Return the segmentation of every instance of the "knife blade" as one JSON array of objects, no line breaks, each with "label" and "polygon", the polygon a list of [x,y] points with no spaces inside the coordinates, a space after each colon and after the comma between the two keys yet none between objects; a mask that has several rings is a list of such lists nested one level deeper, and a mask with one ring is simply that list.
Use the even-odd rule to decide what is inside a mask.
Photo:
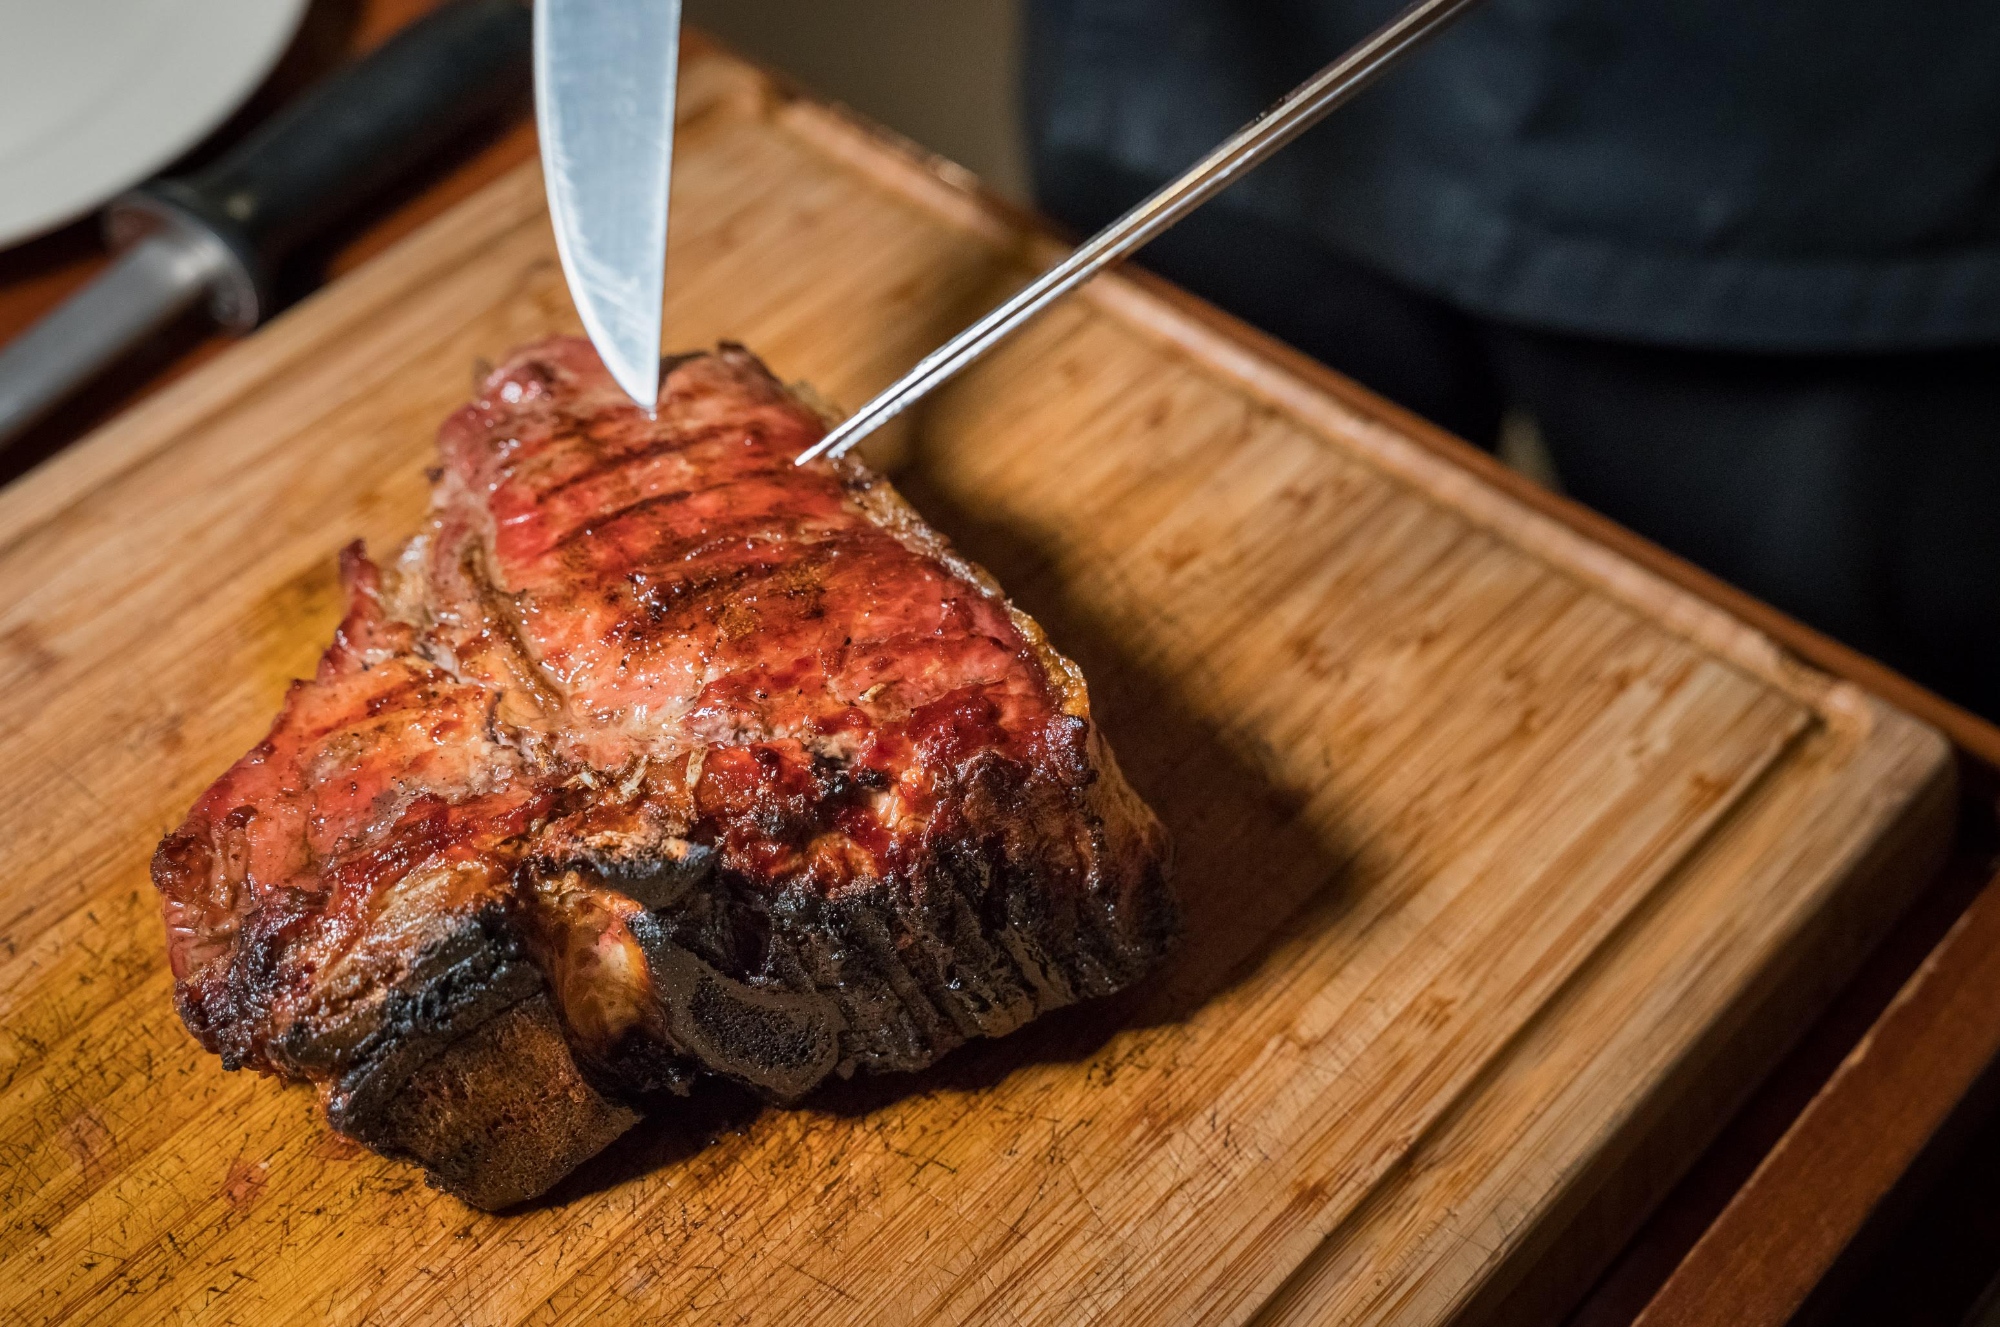
[{"label": "knife blade", "polygon": [[617,384],[649,414],[657,405],[681,6],[680,0],[540,0],[535,9],[534,54],[537,115],[546,191],[562,268],[583,326]]},{"label": "knife blade", "polygon": [[526,0],[454,0],[407,27],[374,52],[315,86],[218,161],[193,175],[155,180],[113,201],[106,214],[106,232],[119,257],[107,272],[0,351],[0,449],[136,343],[200,302],[226,330],[247,331],[275,312],[274,280],[290,254],[469,128],[493,116],[525,92],[531,23]]},{"label": "knife blade", "polygon": [[1377,79],[1419,45],[1476,4],[1479,0],[1418,0],[1340,57],[1327,65],[1181,175],[1149,196],[1017,293],[929,356],[795,459],[802,466],[822,456],[840,456],[873,431],[963,371],[1010,334],[1066,294],[1127,257],[1238,180]]}]

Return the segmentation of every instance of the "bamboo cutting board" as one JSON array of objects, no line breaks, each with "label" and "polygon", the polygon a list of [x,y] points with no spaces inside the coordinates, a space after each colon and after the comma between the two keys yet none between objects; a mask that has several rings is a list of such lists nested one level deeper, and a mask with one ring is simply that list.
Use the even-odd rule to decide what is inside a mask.
[{"label": "bamboo cutting board", "polygon": [[[1101,279],[928,406],[902,440],[904,490],[1080,659],[1121,762],[1176,835],[1189,927],[1182,953],[1141,990],[960,1052],[924,1076],[845,1085],[792,1112],[757,1111],[720,1092],[643,1126],[525,1213],[476,1214],[326,1131],[307,1092],[218,1068],[175,1020],[147,857],[199,790],[264,732],[287,679],[308,672],[338,615],[334,551],[357,534],[384,549],[419,523],[434,427],[468,392],[476,362],[573,324],[533,173],[522,171],[0,497],[0,804],[8,807],[0,895],[0,1321],[268,1322],[1412,1322],[1540,1316],[1575,1292],[1932,869],[1951,830],[1952,760],[1935,732],[1782,656],[1766,639],[1474,477],[1392,410],[1136,277]],[[716,53],[698,53],[685,73],[671,268],[671,344],[735,339],[851,406],[1049,257],[1049,245],[933,165]]]}]

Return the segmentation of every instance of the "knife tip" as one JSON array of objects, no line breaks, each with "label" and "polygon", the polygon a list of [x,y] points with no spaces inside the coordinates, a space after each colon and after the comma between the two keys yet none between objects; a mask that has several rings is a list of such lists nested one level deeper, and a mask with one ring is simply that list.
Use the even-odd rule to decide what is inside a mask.
[{"label": "knife tip", "polygon": [[659,402],[659,379],[657,367],[649,374],[641,367],[607,362],[606,366],[614,381],[640,411],[650,419],[657,419]]}]

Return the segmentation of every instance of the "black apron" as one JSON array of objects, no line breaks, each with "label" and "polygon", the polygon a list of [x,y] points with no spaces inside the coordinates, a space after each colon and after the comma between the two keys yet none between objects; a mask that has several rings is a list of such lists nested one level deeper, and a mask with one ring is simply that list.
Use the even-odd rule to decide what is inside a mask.
[{"label": "black apron", "polygon": [[[1983,0],[1491,0],[1220,201],[1471,313],[1525,327],[1665,345],[1785,352],[1896,350],[2000,343],[2000,3]],[[1028,83],[1031,140],[1038,176],[1125,181],[1124,192],[1166,179],[1395,10],[1396,0],[1030,0]]]}]

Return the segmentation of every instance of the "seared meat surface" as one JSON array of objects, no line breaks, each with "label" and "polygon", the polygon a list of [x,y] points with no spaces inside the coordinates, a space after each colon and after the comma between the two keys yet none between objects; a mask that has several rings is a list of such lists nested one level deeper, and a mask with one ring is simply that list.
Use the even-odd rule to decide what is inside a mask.
[{"label": "seared meat surface", "polygon": [[1082,678],[981,571],[956,556],[885,484],[854,462],[793,466],[824,424],[737,347],[674,361],[656,420],[626,402],[585,341],[562,339],[520,351],[444,426],[429,527],[385,567],[351,547],[341,561],[350,607],[313,680],[295,683],[269,736],[212,786],[155,855],[178,1001],[190,1030],[226,1062],[316,1083],[336,1128],[425,1165],[434,1181],[487,1208],[532,1197],[632,1123],[636,1106],[712,1072],[788,1102],[835,1072],[918,1069],[972,1036],[1004,1034],[1043,1011],[1128,985],[1162,955],[1176,924],[1163,830],[1125,783],[1091,717]]}]

